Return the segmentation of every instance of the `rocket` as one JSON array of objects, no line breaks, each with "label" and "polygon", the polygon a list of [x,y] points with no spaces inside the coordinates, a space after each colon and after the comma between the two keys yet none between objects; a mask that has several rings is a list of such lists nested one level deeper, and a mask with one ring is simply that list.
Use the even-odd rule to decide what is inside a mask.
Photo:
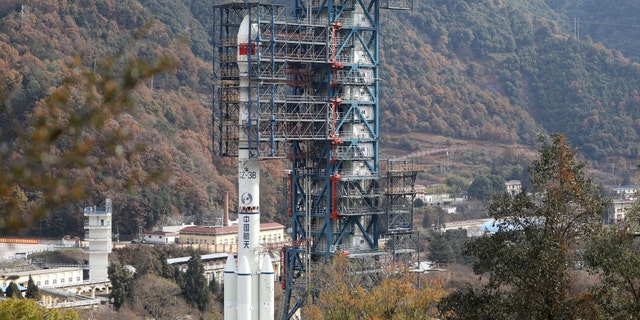
[{"label": "rocket", "polygon": [[[235,264],[233,260],[233,256],[229,256],[224,271],[224,295],[225,299],[224,312],[224,319],[228,320],[243,319],[261,320],[266,319],[274,319],[273,305],[274,289],[274,277],[270,259],[267,254],[260,269],[260,245],[259,241],[260,225],[259,189],[260,177],[259,158],[249,156],[257,150],[257,142],[249,143],[248,127],[256,120],[251,118],[249,106],[249,67],[248,56],[255,54],[255,43],[250,41],[250,37],[258,34],[257,25],[251,25],[248,14],[240,25],[237,37],[238,50],[237,55],[237,63],[239,71],[239,121],[238,180],[238,258]],[[263,281],[262,277],[271,281],[269,290],[262,290],[268,280]],[[261,312],[265,305],[270,312]]]}]

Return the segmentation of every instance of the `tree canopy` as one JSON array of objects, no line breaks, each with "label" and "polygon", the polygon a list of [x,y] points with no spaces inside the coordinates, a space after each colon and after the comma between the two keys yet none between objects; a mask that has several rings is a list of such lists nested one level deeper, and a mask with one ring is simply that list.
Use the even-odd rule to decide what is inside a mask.
[{"label": "tree canopy", "polygon": [[406,267],[400,266],[396,269],[391,266],[388,273],[382,273],[373,280],[357,272],[357,262],[351,261],[347,256],[337,256],[315,276],[318,286],[312,289],[319,290],[318,297],[309,302],[303,309],[303,315],[307,319],[433,319],[437,314],[436,303],[446,293],[443,289],[441,278],[428,278],[423,275],[410,274]]},{"label": "tree canopy", "polygon": [[[582,260],[581,254],[586,242],[599,229],[601,216],[608,202],[584,170],[585,163],[577,159],[577,150],[572,148],[562,135],[540,136],[539,140],[541,145],[538,156],[530,168],[531,180],[534,190],[529,194],[522,193],[512,196],[506,194],[492,201],[489,208],[489,215],[499,221],[499,231],[494,234],[478,238],[468,243],[466,251],[472,257],[474,273],[488,278],[488,283],[480,288],[455,293],[443,300],[442,309],[451,319],[478,319],[483,310],[492,309],[496,312],[494,319],[574,319],[582,316],[593,307],[592,301],[584,298],[585,293],[578,290],[575,272]],[[476,308],[473,304],[486,303],[486,308]]]},{"label": "tree canopy", "polygon": [[204,274],[204,266],[198,252],[194,250],[187,264],[187,269],[184,274],[182,286],[182,294],[185,300],[192,305],[195,306],[202,311],[206,309],[209,303],[209,295],[208,284]]},{"label": "tree canopy", "polygon": [[75,320],[79,319],[78,316],[74,310],[67,309],[63,311],[55,309],[49,309],[39,304],[34,299],[24,299],[20,300],[16,299],[8,299],[6,300],[0,301],[0,319],[10,319],[33,320],[40,320],[44,319],[51,320]]},{"label": "tree canopy", "polygon": [[41,298],[40,290],[38,286],[35,283],[31,275],[30,274],[28,281],[28,285],[27,290],[25,296],[27,298],[38,300]]}]

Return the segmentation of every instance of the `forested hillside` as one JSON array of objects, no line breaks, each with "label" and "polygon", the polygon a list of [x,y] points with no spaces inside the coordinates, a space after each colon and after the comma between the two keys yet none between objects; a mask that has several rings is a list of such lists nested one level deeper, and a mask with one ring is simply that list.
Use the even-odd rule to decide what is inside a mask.
[{"label": "forested hillside", "polygon": [[[66,233],[81,234],[83,227],[82,206],[103,205],[105,197],[110,197],[114,204],[115,229],[124,234],[136,234],[139,225],[149,229],[161,222],[183,216],[199,222],[220,215],[225,192],[230,190],[229,199],[235,199],[235,165],[232,159],[211,158],[211,66],[208,36],[203,27],[192,15],[189,6],[179,1],[138,1],[134,0],[78,1],[6,1],[0,4],[0,72],[3,76],[4,97],[9,107],[0,119],[3,129],[19,126],[32,116],[35,104],[62,81],[62,70],[74,56],[79,56],[85,65],[94,67],[97,62],[118,52],[150,60],[160,55],[168,55],[177,63],[177,68],[156,76],[139,87],[134,94],[136,109],[129,114],[120,115],[110,126],[127,127],[134,135],[133,145],[144,147],[143,151],[121,160],[114,159],[105,167],[88,169],[82,175],[91,193],[86,201],[69,204],[51,212],[50,219],[36,224],[31,232],[37,235],[59,236]],[[3,130],[2,140],[17,154],[21,149],[20,141],[13,140],[8,130]],[[269,218],[274,215],[272,196],[266,194],[262,203]],[[146,23],[150,23],[149,31],[140,38],[132,41],[133,32],[144,27]],[[154,172],[164,172],[164,178],[147,184],[144,178]],[[199,13],[211,12],[212,8],[208,2],[202,1],[205,8],[190,8]],[[27,197],[35,198],[37,189],[26,189]],[[263,181],[268,184],[276,183],[266,174]],[[101,131],[87,134],[101,135]],[[102,153],[96,150],[94,156]]]},{"label": "forested hillside", "polygon": [[[620,53],[596,43],[576,39],[560,25],[567,19],[540,1],[486,1],[416,1],[413,12],[397,12],[387,15],[384,28],[383,123],[386,130],[398,128],[404,132],[423,131],[464,139],[476,139],[529,144],[538,132],[562,132],[591,159],[598,160],[618,156],[634,158],[637,153],[640,112],[638,88],[640,81],[640,70],[638,64],[626,58]],[[608,6],[603,1],[591,10]]]},{"label": "forested hillside", "polygon": [[565,25],[568,30],[581,39],[602,43],[607,47],[615,49],[621,52],[628,58],[636,62],[640,62],[640,43],[636,40],[640,34],[640,26],[637,15],[640,11],[640,3],[632,0],[612,1],[584,0],[573,1],[563,0],[546,0],[549,6],[564,16]]},{"label": "forested hillside", "polygon": [[[623,32],[591,31],[576,39],[572,29],[572,12],[579,10],[585,21],[616,21],[618,15],[627,20],[637,4],[628,0],[609,5],[601,1],[505,1],[497,0],[463,1],[414,1],[413,11],[383,11],[381,33],[381,124],[383,134],[403,134],[414,150],[422,146],[412,140],[412,134],[429,134],[464,140],[483,140],[495,143],[533,145],[537,132],[562,132],[592,160],[603,163],[618,158],[631,160],[636,158],[640,121],[640,71],[636,58],[604,46],[609,43],[622,52],[632,52],[639,43]],[[236,168],[235,159],[211,157],[211,105],[212,97],[211,34],[213,2],[201,0],[46,0],[7,0],[0,3],[0,68],[2,97],[9,107],[0,114],[3,147],[18,159],[22,148],[9,129],[23,124],[32,117],[36,104],[63,81],[63,71],[73,57],[78,57],[85,66],[95,69],[101,60],[118,53],[151,60],[160,55],[171,56],[176,63],[176,68],[150,78],[134,92],[136,109],[115,119],[111,126],[129,128],[135,134],[133,144],[145,146],[143,151],[99,168],[88,167],[83,173],[91,193],[86,201],[69,204],[50,213],[51,218],[34,226],[33,234],[57,236],[67,233],[80,234],[83,229],[82,207],[101,204],[106,196],[113,199],[115,220],[120,233],[134,234],[140,226],[150,228],[172,218],[188,217],[198,222],[210,223],[220,216],[225,191],[229,191],[232,209],[235,201]],[[261,208],[265,219],[287,222],[278,188],[283,171],[281,162],[266,162],[262,182]],[[164,179],[147,183],[141,178],[157,171],[164,172]],[[604,33],[614,36],[605,45],[597,43],[595,35]],[[28,199],[37,198],[37,189],[24,188]],[[132,41],[132,35],[146,25],[149,31]],[[383,137],[383,144],[398,144]]]}]

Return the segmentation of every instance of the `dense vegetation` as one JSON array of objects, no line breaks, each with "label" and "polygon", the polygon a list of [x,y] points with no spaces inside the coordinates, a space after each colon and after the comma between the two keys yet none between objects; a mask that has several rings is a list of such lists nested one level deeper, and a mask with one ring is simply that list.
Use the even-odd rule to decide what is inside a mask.
[{"label": "dense vegetation", "polygon": [[[150,62],[160,57],[169,57],[176,67],[151,76],[142,83],[138,83],[128,98],[134,101],[135,108],[125,110],[98,128],[83,128],[79,135],[60,138],[51,151],[53,155],[67,153],[80,138],[98,141],[99,148],[89,150],[83,155],[93,160],[56,172],[50,169],[49,174],[64,175],[68,180],[81,181],[88,195],[79,201],[67,201],[57,208],[49,208],[48,218],[35,224],[30,232],[36,235],[57,236],[67,233],[78,234],[83,230],[82,207],[103,204],[106,196],[113,200],[116,229],[123,234],[136,234],[139,225],[149,230],[160,222],[183,216],[200,223],[212,223],[212,218],[221,216],[223,199],[227,190],[231,199],[235,198],[234,159],[211,158],[210,143],[211,64],[204,60],[210,51],[203,27],[192,17],[190,9],[200,13],[210,11],[210,3],[200,2],[209,9],[203,10],[193,3],[191,8],[179,2],[139,1],[52,1],[40,2],[8,1],[0,5],[0,69],[5,77],[0,86],[3,171],[10,172],[20,164],[30,162],[37,167],[39,160],[28,159],[24,151],[31,140],[19,139],[21,126],[37,127],[38,107],[47,112],[60,101],[43,100],[56,87],[67,85],[72,94],[82,93],[82,75],[69,83],[65,76],[73,58],[98,74],[106,61],[115,66],[132,58]],[[42,185],[17,184],[3,188],[3,198],[13,199],[18,191],[25,208],[42,198]],[[124,145],[124,156],[115,156],[101,137],[116,132],[116,138],[121,136],[123,130],[130,139]],[[266,217],[271,220],[275,214],[273,207],[275,194],[265,194],[262,203]],[[53,119],[65,119],[74,113],[73,109],[58,110]],[[0,225],[5,231],[25,221]],[[263,183],[274,185],[274,178],[265,175]],[[97,100],[106,98],[103,91],[91,98]],[[8,200],[3,207],[8,210]]]},{"label": "dense vegetation", "polygon": [[[37,223],[29,231],[32,235],[57,236],[83,233],[82,207],[102,204],[106,196],[113,200],[116,229],[122,234],[135,234],[140,226],[147,228],[182,217],[201,223],[217,223],[226,191],[235,207],[235,159],[211,157],[210,116],[212,79],[210,33],[213,23],[212,2],[200,0],[165,1],[153,0],[92,1],[82,0],[10,0],[0,3],[0,99],[1,165],[24,160],[27,139],[18,139],[19,127],[31,128],[39,110],[52,103],[44,98],[65,83],[70,66],[81,66],[99,74],[106,58],[119,57],[112,65],[134,58],[151,63],[158,57],[170,57],[176,67],[143,79],[130,94],[135,106],[108,122],[107,130],[90,128],[79,135],[98,140],[112,130],[124,130],[130,134],[125,156],[115,158],[109,149],[88,151],[91,157],[105,159],[100,165],[65,172],[65,176],[82,181],[88,196],[48,211],[48,218]],[[605,26],[592,24],[584,28],[579,39],[575,38],[570,18],[577,11],[586,21],[628,21],[637,4],[631,1],[617,2],[615,7],[589,0],[575,1],[436,1],[414,1],[414,11],[382,11],[381,127],[384,134],[404,134],[400,142],[382,138],[383,144],[402,146],[407,152],[421,149],[420,142],[413,140],[413,134],[424,133],[452,138],[532,146],[537,132],[561,132],[592,161],[621,163],[636,157],[640,118],[640,69],[632,53],[629,57],[595,42]],[[278,201],[283,163],[267,162],[262,181],[261,207],[265,219],[287,223],[283,202]],[[12,185],[1,192],[3,204],[10,198],[18,200],[26,211],[43,192],[36,186]],[[626,53],[638,44],[617,31],[608,43]],[[491,158],[483,165],[506,179],[520,175],[501,171]],[[68,152],[70,144],[56,145],[53,152]],[[70,93],[83,92],[79,84]],[[59,114],[63,119],[73,113]],[[148,28],[146,34],[135,31]],[[617,167],[628,171],[626,164]]]},{"label": "dense vegetation", "polygon": [[[596,43],[576,39],[562,26],[567,18],[552,10],[540,1],[485,1],[443,1],[415,2],[415,11],[388,15],[385,24],[383,79],[383,102],[384,130],[419,131],[466,139],[486,139],[499,142],[533,143],[537,131],[562,132],[590,158],[596,160],[619,156],[630,158],[636,157],[640,112],[638,88],[640,81],[639,65],[621,54]],[[590,7],[594,12],[602,7],[630,7],[637,5],[628,2],[611,6],[601,3]]]}]

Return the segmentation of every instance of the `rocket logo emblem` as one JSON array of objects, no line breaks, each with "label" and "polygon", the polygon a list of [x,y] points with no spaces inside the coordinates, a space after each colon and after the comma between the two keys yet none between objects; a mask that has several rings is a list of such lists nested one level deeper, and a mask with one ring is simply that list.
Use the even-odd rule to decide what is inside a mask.
[{"label": "rocket logo emblem", "polygon": [[241,201],[243,205],[247,205],[251,204],[252,200],[252,195],[249,193],[243,193],[241,196]]}]

